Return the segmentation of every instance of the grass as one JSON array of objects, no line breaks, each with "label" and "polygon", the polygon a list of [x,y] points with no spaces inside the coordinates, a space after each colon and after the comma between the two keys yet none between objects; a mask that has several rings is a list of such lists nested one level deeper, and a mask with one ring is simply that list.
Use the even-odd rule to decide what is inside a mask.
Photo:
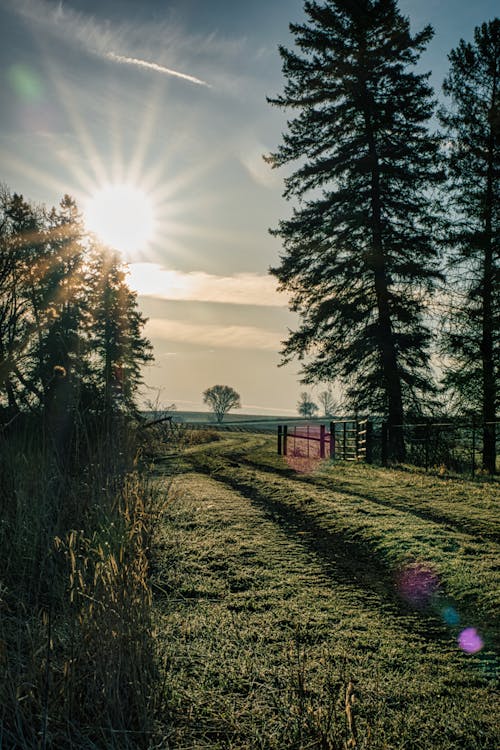
[{"label": "grass", "polygon": [[408,564],[421,563],[433,569],[440,580],[441,601],[449,600],[493,633],[498,633],[500,602],[496,572],[498,563],[498,523],[496,510],[499,496],[499,484],[461,480],[445,480],[395,469],[389,470],[358,464],[325,465],[324,469],[308,475],[297,474],[281,457],[274,457],[272,440],[260,439],[263,448],[253,449],[242,455],[232,449],[227,457],[213,450],[196,454],[195,465],[275,509],[299,525],[310,526],[311,530],[336,535],[342,542],[358,548],[357,557],[364,557],[368,565],[377,567],[389,580]]},{"label": "grass", "polygon": [[[184,750],[197,748],[290,750],[366,748],[373,750],[493,750],[499,744],[495,646],[498,629],[498,589],[494,582],[498,560],[497,484],[432,477],[410,471],[276,457],[274,438],[175,428],[165,424],[144,432],[140,444],[130,426],[115,430],[111,441],[100,431],[82,436],[78,450],[63,467],[43,432],[31,427],[0,438],[0,668],[0,745],[1,749]],[[474,655],[457,648],[457,636],[465,628],[476,628],[484,643]]]},{"label": "grass", "polygon": [[[297,473],[274,454],[274,439],[244,436],[188,450],[184,457],[184,472],[176,481],[176,493],[161,531],[154,564],[155,628],[164,679],[157,730],[164,748],[332,748],[492,750],[498,746],[495,638],[498,612],[494,565],[498,560],[493,504],[498,497],[498,485],[455,482],[358,465],[326,465],[311,475]],[[464,627],[476,627],[485,645],[476,655],[458,649],[457,636]]]},{"label": "grass", "polygon": [[136,460],[138,445],[133,432],[127,424],[115,424],[111,441],[98,429],[81,442],[63,467],[40,423],[33,423],[1,437],[0,528],[0,659],[3,678],[0,682],[0,748],[5,749],[88,748],[146,748],[150,742],[158,676],[151,625],[151,590],[149,584],[149,557],[163,502]]}]

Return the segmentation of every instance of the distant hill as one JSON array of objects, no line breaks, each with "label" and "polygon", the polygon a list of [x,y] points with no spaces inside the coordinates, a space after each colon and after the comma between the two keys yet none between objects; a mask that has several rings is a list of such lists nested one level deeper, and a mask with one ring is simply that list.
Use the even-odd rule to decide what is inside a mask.
[{"label": "distant hill", "polygon": [[[223,425],[227,425],[243,423],[250,425],[259,425],[271,427],[281,423],[287,423],[288,425],[310,423],[324,423],[336,418],[326,417],[321,417],[305,419],[298,416],[294,417],[289,415],[283,416],[255,415],[233,412],[229,412],[224,419]],[[147,419],[159,418],[162,416],[172,416],[174,422],[193,424],[216,424],[216,420],[212,412],[192,411],[184,411],[177,410],[162,412],[142,411],[141,414]]]}]

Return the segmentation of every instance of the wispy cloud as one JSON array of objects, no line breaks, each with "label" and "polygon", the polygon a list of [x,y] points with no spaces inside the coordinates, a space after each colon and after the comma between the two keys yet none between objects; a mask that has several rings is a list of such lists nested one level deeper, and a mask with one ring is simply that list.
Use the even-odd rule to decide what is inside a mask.
[{"label": "wispy cloud", "polygon": [[146,335],[153,340],[158,339],[186,344],[199,345],[216,348],[243,349],[278,351],[280,347],[280,333],[266,330],[251,326],[226,326],[193,324],[182,321],[167,320],[158,318],[152,318],[146,323],[145,330]]},{"label": "wispy cloud", "polygon": [[[125,22],[113,25],[67,7],[62,2],[56,3],[45,0],[17,0],[11,9],[38,27],[66,42],[72,42],[89,54],[121,64],[133,65],[165,75],[176,77],[198,85],[209,86],[207,82],[197,77],[159,63],[146,60],[138,52],[143,43],[138,44],[139,32],[142,39],[152,36],[152,41],[156,42],[159,27],[144,26],[140,31],[136,26],[132,27]],[[172,28],[168,29],[161,23],[163,38],[162,50],[169,49],[174,57],[175,41],[179,34]]]},{"label": "wispy cloud", "polygon": [[219,276],[197,271],[188,273],[165,269],[161,265],[152,263],[132,263],[130,267],[129,285],[141,296],[154,297],[167,300],[178,300],[277,307],[287,307],[287,296],[276,291],[276,281],[266,275],[251,273],[243,273],[230,276]]}]

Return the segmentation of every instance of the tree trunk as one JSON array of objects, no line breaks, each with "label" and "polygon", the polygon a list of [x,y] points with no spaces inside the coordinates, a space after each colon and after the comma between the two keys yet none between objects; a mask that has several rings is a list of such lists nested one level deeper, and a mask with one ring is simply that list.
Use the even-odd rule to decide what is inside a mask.
[{"label": "tree trunk", "polygon": [[382,233],[379,161],[369,107],[370,94],[365,85],[365,100],[366,104],[364,113],[371,169],[371,200],[372,246],[368,261],[370,267],[373,272],[377,306],[379,330],[379,352],[381,357],[387,397],[388,419],[388,458],[401,462],[405,457],[405,450],[403,430],[403,421],[404,417],[401,382],[394,339],[389,301],[389,291],[383,246]]},{"label": "tree trunk", "polygon": [[494,197],[493,183],[494,175],[494,158],[495,136],[493,125],[493,116],[496,99],[497,82],[495,77],[493,81],[490,128],[488,142],[488,161],[484,224],[484,271],[482,289],[482,306],[483,310],[482,323],[481,353],[483,382],[482,405],[483,427],[483,440],[482,463],[483,469],[493,475],[496,470],[496,434],[495,417],[496,387],[494,365],[493,336],[494,325],[493,314],[494,265],[493,258],[493,236],[492,221]]}]

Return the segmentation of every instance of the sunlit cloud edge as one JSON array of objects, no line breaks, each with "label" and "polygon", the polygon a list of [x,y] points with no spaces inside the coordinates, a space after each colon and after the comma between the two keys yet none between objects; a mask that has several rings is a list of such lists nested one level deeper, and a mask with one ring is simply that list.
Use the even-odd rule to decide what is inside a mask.
[{"label": "sunlit cloud edge", "polygon": [[139,296],[174,301],[189,301],[287,308],[287,296],[276,291],[276,283],[270,276],[254,273],[242,273],[229,276],[219,276],[199,271],[185,272],[166,269],[157,263],[130,263],[129,268],[129,285]]},{"label": "sunlit cloud edge", "polygon": [[196,324],[183,321],[168,320],[160,318],[152,318],[147,321],[145,328],[145,333],[151,340],[157,339],[185,344],[210,346],[215,349],[232,349],[277,351],[280,345],[280,333],[263,329],[253,326],[231,326],[204,324]]}]

